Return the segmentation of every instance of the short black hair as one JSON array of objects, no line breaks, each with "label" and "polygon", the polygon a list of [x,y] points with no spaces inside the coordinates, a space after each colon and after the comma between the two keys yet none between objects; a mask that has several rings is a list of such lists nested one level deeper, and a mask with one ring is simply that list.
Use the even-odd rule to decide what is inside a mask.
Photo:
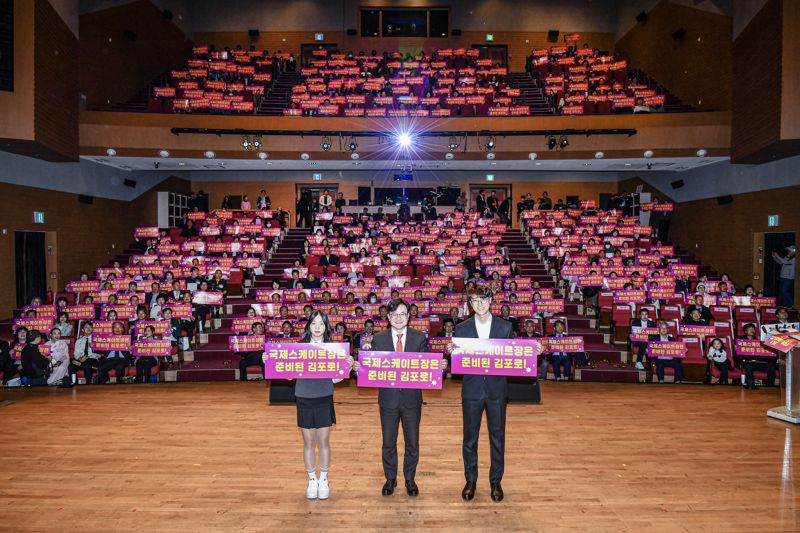
[{"label": "short black hair", "polygon": [[478,285],[473,288],[469,289],[468,297],[486,298],[493,299],[493,291],[489,285],[484,284],[482,285]]},{"label": "short black hair", "polygon": [[388,303],[387,308],[388,313],[393,313],[401,306],[405,306],[408,313],[410,309],[409,303],[402,299],[397,300],[392,300]]}]

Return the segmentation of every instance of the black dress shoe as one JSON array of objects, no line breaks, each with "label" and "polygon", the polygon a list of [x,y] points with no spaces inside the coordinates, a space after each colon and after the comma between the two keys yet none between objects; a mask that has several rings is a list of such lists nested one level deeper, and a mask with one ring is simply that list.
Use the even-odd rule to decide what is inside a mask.
[{"label": "black dress shoe", "polygon": [[504,497],[504,493],[502,488],[500,484],[491,484],[491,497],[493,501],[498,502],[502,501]]},{"label": "black dress shoe", "polygon": [[462,491],[462,497],[465,501],[469,501],[474,498],[476,486],[475,482],[467,482],[464,487]]},{"label": "black dress shoe", "polygon": [[389,496],[393,494],[395,486],[396,486],[396,480],[392,479],[387,479],[382,489],[382,495],[385,496]]},{"label": "black dress shoe", "polygon": [[419,492],[418,487],[414,480],[406,480],[405,483],[406,490],[408,495],[414,497],[418,496]]}]

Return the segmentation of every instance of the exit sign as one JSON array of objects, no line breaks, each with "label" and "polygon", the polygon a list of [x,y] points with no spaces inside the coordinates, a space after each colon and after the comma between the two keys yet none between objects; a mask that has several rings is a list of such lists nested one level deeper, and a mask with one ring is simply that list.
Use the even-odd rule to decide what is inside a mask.
[{"label": "exit sign", "polygon": [[768,227],[775,227],[779,226],[779,215],[775,214],[777,215],[768,215]]},{"label": "exit sign", "polygon": [[486,34],[486,36],[485,40],[488,42],[490,42],[494,40],[494,35],[492,34]]},{"label": "exit sign", "polygon": [[315,41],[320,41],[320,42],[324,40],[324,34],[322,33],[315,33],[314,38]]},{"label": "exit sign", "polygon": [[322,174],[320,173],[313,173],[312,175],[312,179],[315,181],[320,181],[322,178]]},{"label": "exit sign", "polygon": [[35,212],[37,211],[33,212],[33,222],[36,224],[44,224],[45,220],[45,213],[43,212]]}]

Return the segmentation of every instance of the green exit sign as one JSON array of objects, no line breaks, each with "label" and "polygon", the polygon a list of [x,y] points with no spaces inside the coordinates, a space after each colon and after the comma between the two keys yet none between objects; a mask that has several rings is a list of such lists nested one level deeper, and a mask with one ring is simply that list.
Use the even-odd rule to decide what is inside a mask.
[{"label": "green exit sign", "polygon": [[485,40],[488,42],[490,42],[494,40],[494,35],[492,34],[486,34],[486,36]]},{"label": "green exit sign", "polygon": [[779,226],[779,215],[775,214],[777,215],[768,215],[768,227],[775,227]]},{"label": "green exit sign", "polygon": [[486,177],[486,181],[493,181],[495,180],[495,176],[492,174],[487,174]]},{"label": "green exit sign", "polygon": [[33,212],[33,222],[36,224],[44,224],[45,220],[45,213],[43,212],[35,212],[37,211]]}]

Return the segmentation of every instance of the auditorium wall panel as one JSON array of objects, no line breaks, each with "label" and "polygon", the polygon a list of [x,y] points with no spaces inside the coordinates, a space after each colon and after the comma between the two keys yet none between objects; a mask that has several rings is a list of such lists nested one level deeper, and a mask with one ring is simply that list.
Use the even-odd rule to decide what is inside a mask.
[{"label": "auditorium wall panel", "polygon": [[[685,102],[701,109],[731,109],[732,69],[732,21],[731,17],[663,0],[649,12],[646,24],[637,24],[616,43],[616,51],[620,56],[628,59],[629,66],[641,69]],[[685,29],[686,35],[680,43],[673,40],[672,35],[680,27]]]},{"label": "auditorium wall panel", "polygon": [[0,112],[2,116],[0,123],[0,139],[31,141],[34,139],[34,29],[34,3],[27,0],[14,0],[14,45],[13,49],[14,59],[14,91],[0,91]]},{"label": "auditorium wall panel", "polygon": [[[75,194],[4,183],[0,183],[0,196],[6,200],[0,213],[0,228],[8,231],[0,236],[0,279],[4,280],[4,290],[0,292],[0,317],[9,317],[16,306],[14,232],[18,230],[56,232],[57,280],[51,280],[48,273],[48,286],[61,290],[67,282],[78,277],[82,271],[91,271],[98,266],[109,261],[133,242],[133,229],[138,226],[155,225],[156,219],[157,191],[170,191],[188,193],[191,188],[188,181],[170,177],[156,187],[130,202],[97,198],[89,205],[79,203]],[[45,212],[45,224],[33,224],[33,211]]]},{"label": "auditorium wall panel", "polygon": [[[110,103],[126,102],[167,70],[181,66],[191,54],[192,41],[171,21],[165,20],[161,10],[148,0],[138,0],[130,3],[84,14],[80,18],[80,59],[79,63],[80,81],[80,91],[85,95],[88,108],[108,108]],[[127,29],[135,33],[135,41],[124,36]]]}]

